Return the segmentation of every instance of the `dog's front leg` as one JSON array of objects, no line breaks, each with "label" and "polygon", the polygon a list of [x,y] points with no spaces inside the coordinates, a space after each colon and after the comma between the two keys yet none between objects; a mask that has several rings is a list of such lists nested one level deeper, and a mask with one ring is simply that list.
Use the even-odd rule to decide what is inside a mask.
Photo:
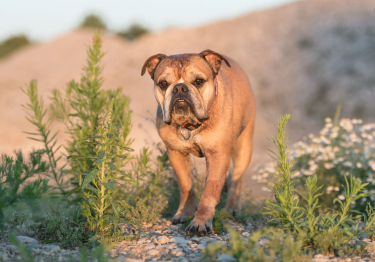
[{"label": "dog's front leg", "polygon": [[172,224],[177,224],[185,222],[185,219],[188,217],[194,216],[194,214],[197,209],[193,184],[191,174],[191,169],[190,154],[184,154],[176,150],[168,149],[168,156],[171,164],[175,171],[177,176],[180,193],[180,202],[179,207],[172,220]]},{"label": "dog's front leg", "polygon": [[204,189],[202,193],[200,201],[198,206],[198,210],[195,212],[195,216],[186,229],[187,235],[193,235],[204,236],[208,234],[213,234],[212,224],[212,220],[215,212],[215,206],[219,203],[221,191],[224,185],[227,171],[229,169],[230,161],[230,153],[226,154],[218,153],[210,155],[206,155],[207,159],[207,169],[208,173]]}]

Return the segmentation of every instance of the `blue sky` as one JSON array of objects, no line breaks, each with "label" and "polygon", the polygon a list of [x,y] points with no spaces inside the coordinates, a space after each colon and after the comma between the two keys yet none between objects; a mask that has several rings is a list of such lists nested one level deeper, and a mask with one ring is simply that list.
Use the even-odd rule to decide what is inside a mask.
[{"label": "blue sky", "polygon": [[81,21],[85,15],[93,13],[100,15],[112,30],[119,30],[125,28],[130,24],[136,22],[140,23],[153,30],[161,30],[168,27],[188,27],[195,26],[219,20],[231,18],[254,11],[282,5],[297,0],[190,0],[186,1],[176,0],[135,0],[131,1],[123,0],[23,0],[0,0],[0,41],[4,40],[12,35],[24,33],[31,37],[34,40],[39,41],[48,40],[65,33],[76,27]]}]

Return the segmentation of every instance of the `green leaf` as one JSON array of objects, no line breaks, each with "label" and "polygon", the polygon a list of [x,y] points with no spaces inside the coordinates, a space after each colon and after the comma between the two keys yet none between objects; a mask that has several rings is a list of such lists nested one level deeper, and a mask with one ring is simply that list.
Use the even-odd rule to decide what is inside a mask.
[{"label": "green leaf", "polygon": [[103,184],[108,190],[115,191],[115,190],[114,186],[118,183],[117,182],[111,181],[112,182],[103,183]]},{"label": "green leaf", "polygon": [[83,188],[81,189],[85,189],[90,182],[94,179],[98,171],[98,169],[93,169],[85,178],[83,182],[81,187]]},{"label": "green leaf", "polygon": [[101,150],[102,151],[99,151],[98,155],[98,159],[103,159],[103,158],[105,155],[105,151]]}]

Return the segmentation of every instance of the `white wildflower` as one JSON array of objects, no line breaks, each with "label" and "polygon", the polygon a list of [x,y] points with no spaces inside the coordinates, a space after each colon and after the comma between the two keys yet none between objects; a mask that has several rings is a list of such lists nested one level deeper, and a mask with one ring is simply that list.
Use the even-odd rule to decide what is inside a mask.
[{"label": "white wildflower", "polygon": [[334,167],[335,166],[331,163],[325,163],[324,166],[326,169],[330,169]]}]

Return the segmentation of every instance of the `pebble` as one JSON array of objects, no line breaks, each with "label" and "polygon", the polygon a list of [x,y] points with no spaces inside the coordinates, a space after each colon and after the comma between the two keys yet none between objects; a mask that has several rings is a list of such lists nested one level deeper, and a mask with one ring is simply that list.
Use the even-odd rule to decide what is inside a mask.
[{"label": "pebble", "polygon": [[203,250],[207,247],[204,245],[200,244],[195,248],[202,250]]},{"label": "pebble", "polygon": [[60,251],[60,247],[56,245],[52,245],[50,248],[50,252],[56,252]]},{"label": "pebble", "polygon": [[38,241],[36,239],[24,236],[18,236],[15,238],[23,244],[26,245],[34,245],[38,244]]},{"label": "pebble", "polygon": [[159,254],[159,250],[153,249],[151,249],[147,251],[147,254],[151,256],[155,256]]},{"label": "pebble", "polygon": [[167,244],[169,241],[168,237],[164,236],[161,236],[157,238],[158,243],[163,244]]},{"label": "pebble", "polygon": [[144,246],[144,250],[146,251],[151,249],[155,249],[155,245],[153,244],[148,244]]},{"label": "pebble", "polygon": [[243,232],[242,235],[244,237],[249,237],[250,235],[251,234],[247,232]]}]

